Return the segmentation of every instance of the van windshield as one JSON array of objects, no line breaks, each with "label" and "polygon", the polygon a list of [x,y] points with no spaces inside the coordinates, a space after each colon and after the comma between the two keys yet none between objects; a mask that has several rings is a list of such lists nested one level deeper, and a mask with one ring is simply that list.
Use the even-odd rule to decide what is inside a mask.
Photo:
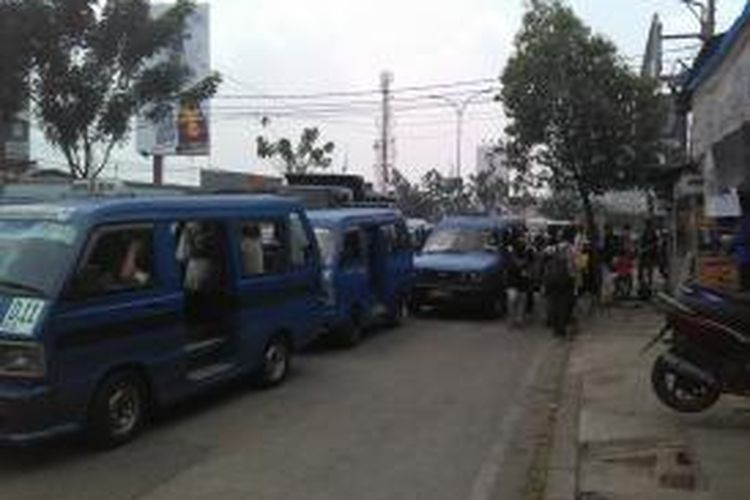
[{"label": "van windshield", "polygon": [[315,228],[314,231],[318,244],[324,265],[329,266],[333,263],[333,261],[335,250],[335,241],[333,232],[329,229],[325,228]]},{"label": "van windshield", "polygon": [[76,232],[75,228],[70,224],[51,221],[20,219],[6,220],[0,219],[0,293],[27,294],[42,296],[50,296],[57,281],[68,268],[72,255]]},{"label": "van windshield", "polygon": [[461,253],[489,251],[489,247],[497,247],[497,242],[493,241],[493,234],[489,231],[485,230],[462,228],[447,228],[445,229],[437,229],[428,238],[423,248],[423,253]]}]

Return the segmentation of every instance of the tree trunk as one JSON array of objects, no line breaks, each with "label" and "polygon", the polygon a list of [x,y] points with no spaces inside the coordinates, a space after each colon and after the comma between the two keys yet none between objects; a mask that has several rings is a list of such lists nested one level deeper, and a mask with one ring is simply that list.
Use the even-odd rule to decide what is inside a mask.
[{"label": "tree trunk", "polygon": [[590,252],[588,262],[588,272],[590,279],[590,283],[593,288],[590,292],[596,296],[599,296],[601,289],[601,273],[598,229],[593,208],[590,197],[590,193],[581,186],[579,186],[579,191],[584,211],[586,226],[586,230],[589,242]]}]

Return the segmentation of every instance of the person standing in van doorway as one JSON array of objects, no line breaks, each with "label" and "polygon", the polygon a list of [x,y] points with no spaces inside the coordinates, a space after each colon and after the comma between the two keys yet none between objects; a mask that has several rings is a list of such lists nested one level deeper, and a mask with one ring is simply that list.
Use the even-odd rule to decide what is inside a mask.
[{"label": "person standing in van doorway", "polygon": [[575,274],[576,270],[576,259],[573,244],[576,232],[574,227],[566,227],[559,242],[549,247],[547,262],[545,269],[545,286],[548,302],[548,321],[556,336],[563,337],[567,335],[575,304],[576,286]]},{"label": "person standing in van doorway", "polygon": [[242,239],[241,246],[242,260],[244,273],[250,275],[263,274],[264,270],[264,265],[263,252],[260,229],[257,224],[248,223],[244,225],[242,229]]}]

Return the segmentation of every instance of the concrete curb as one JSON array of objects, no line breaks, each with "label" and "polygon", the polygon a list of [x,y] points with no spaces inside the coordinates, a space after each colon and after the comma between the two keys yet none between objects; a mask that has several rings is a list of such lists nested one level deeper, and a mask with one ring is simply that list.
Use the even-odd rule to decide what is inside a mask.
[{"label": "concrete curb", "polygon": [[577,495],[578,471],[578,423],[581,395],[581,382],[578,376],[571,372],[570,359],[574,346],[573,342],[566,355],[567,359],[565,372],[560,389],[560,396],[556,412],[552,438],[552,443],[547,468],[546,484],[543,499],[548,500],[575,500]]}]

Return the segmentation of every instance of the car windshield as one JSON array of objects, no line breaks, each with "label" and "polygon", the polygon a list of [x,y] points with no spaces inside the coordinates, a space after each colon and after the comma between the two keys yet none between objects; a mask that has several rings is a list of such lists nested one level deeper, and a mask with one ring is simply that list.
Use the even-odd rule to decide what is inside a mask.
[{"label": "car windshield", "polygon": [[71,224],[38,220],[0,220],[0,290],[4,293],[49,296],[61,275],[66,272],[72,255],[76,231]]},{"label": "car windshield", "polygon": [[427,240],[423,249],[423,253],[445,253],[443,252],[458,253],[487,251],[489,246],[493,246],[492,237],[492,233],[486,230],[462,228],[448,228],[435,230]]},{"label": "car windshield", "polygon": [[323,262],[324,264],[328,266],[332,264],[335,250],[335,241],[333,232],[329,229],[325,228],[315,228],[314,231],[318,244]]}]

